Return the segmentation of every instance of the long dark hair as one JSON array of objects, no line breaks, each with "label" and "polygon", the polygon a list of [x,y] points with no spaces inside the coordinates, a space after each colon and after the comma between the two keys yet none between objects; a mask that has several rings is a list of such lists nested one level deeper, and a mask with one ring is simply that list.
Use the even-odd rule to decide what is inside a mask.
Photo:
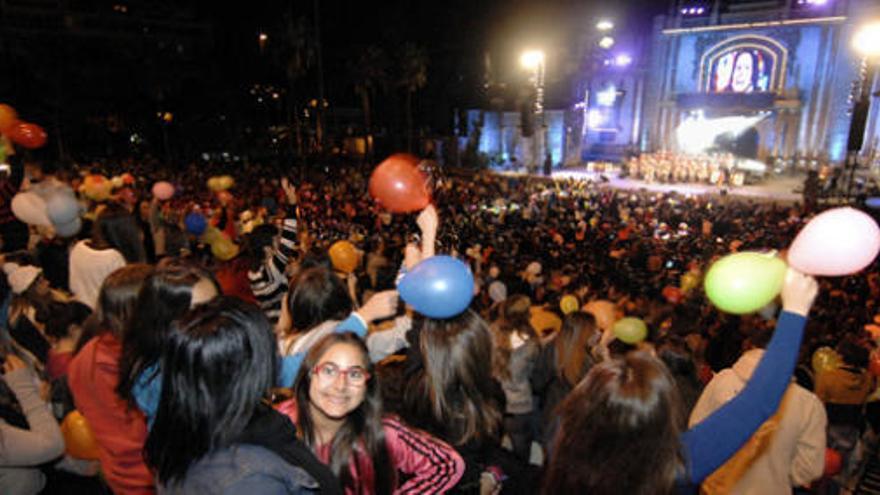
[{"label": "long dark hair", "polygon": [[108,203],[97,217],[93,226],[91,244],[94,249],[115,249],[120,252],[128,263],[143,263],[146,258],[142,237],[142,233],[131,213],[121,205],[113,203]]},{"label": "long dark hair", "polygon": [[162,354],[162,391],[155,422],[147,438],[144,449],[145,461],[157,472],[159,481],[164,484],[184,479],[190,466],[209,453],[230,446],[244,430],[261,400],[275,383],[277,372],[276,341],[269,322],[257,307],[233,297],[219,297],[194,309],[185,316],[172,324],[167,336]]},{"label": "long dark hair", "polygon": [[293,333],[305,332],[328,320],[343,320],[353,309],[351,299],[344,285],[334,273],[326,268],[317,267],[302,271],[291,284],[288,295],[287,308],[291,317]]},{"label": "long dark hair", "polygon": [[136,263],[120,268],[110,274],[102,283],[95,311],[84,326],[84,330],[76,347],[76,353],[93,337],[105,333],[110,333],[122,342],[124,333],[130,322],[138,295],[144,281],[154,270],[151,265]]},{"label": "long dark hair", "polygon": [[674,380],[660,361],[643,352],[631,352],[622,358],[596,365],[560,405],[560,427],[556,436],[554,454],[548,465],[542,492],[546,494],[578,493],[668,494],[672,492],[676,476],[684,461],[680,440],[680,400]]},{"label": "long dark hair", "polygon": [[411,378],[407,384],[402,412],[409,423],[428,431],[455,446],[461,446],[473,441],[480,443],[493,443],[500,440],[500,434],[502,417],[501,404],[503,392],[492,374],[492,345],[490,331],[484,320],[471,309],[454,318],[441,320],[426,318],[420,321],[419,348],[424,361],[424,369]]},{"label": "long dark hair", "polygon": [[506,380],[510,378],[510,371],[509,364],[512,351],[511,336],[515,334],[527,341],[537,339],[537,335],[530,323],[530,313],[531,301],[529,297],[524,295],[514,295],[502,303],[501,318],[490,327],[494,335],[493,358],[493,374],[500,379]]},{"label": "long dark hair", "polygon": [[[332,472],[341,480],[344,487],[358,493],[362,492],[361,488],[365,488],[367,493],[391,493],[395,485],[395,475],[385,441],[382,419],[383,412],[379,385],[376,379],[371,376],[366,385],[366,392],[364,400],[355,410],[348,414],[344,423],[334,437],[331,445],[329,466]],[[294,387],[297,409],[297,429],[304,443],[314,450],[318,446],[314,426],[309,407],[309,391],[314,367],[318,365],[322,356],[335,344],[347,344],[359,349],[368,372],[373,376],[375,372],[364,341],[352,333],[331,333],[320,340],[312,347],[300,368]],[[367,458],[372,459],[374,487],[359,487],[351,477],[352,459],[356,471],[365,468],[358,463],[359,458]],[[361,481],[371,478],[367,476],[357,476]]]},{"label": "long dark hair", "polygon": [[583,377],[593,359],[591,355],[593,340],[597,340],[599,331],[594,317],[586,312],[577,311],[566,315],[559,333],[555,338],[553,344],[555,348],[556,360],[555,367],[557,376],[564,380],[569,386],[574,387]]},{"label": "long dark hair", "polygon": [[119,380],[117,392],[121,397],[134,405],[132,390],[139,376],[149,367],[158,361],[171,323],[189,310],[192,303],[193,288],[200,280],[210,280],[202,270],[178,261],[171,261],[159,265],[155,271],[145,279],[138,295],[129,326],[123,337],[123,349],[120,361]]}]

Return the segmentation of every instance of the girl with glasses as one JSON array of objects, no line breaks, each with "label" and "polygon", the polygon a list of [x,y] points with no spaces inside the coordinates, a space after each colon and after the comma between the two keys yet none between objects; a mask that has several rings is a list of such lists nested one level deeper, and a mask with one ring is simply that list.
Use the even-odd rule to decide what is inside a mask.
[{"label": "girl with glasses", "polygon": [[406,493],[432,494],[445,492],[457,483],[463,472],[464,464],[461,458],[451,447],[439,440],[405,425],[395,417],[383,415],[379,388],[365,343],[353,333],[332,333],[322,338],[311,348],[299,370],[294,387],[294,398],[280,405],[279,410],[289,415],[296,425],[299,437],[340,480],[347,494]]}]

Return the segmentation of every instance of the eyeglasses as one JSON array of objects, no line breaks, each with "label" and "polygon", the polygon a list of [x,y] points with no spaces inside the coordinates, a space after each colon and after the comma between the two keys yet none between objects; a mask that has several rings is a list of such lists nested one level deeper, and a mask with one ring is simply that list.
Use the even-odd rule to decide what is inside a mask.
[{"label": "eyeglasses", "polygon": [[355,386],[363,386],[370,378],[370,373],[361,366],[353,366],[344,369],[331,362],[326,362],[315,366],[312,370],[312,376],[316,377],[321,384],[326,385],[335,382],[340,375],[344,376],[347,384]]}]

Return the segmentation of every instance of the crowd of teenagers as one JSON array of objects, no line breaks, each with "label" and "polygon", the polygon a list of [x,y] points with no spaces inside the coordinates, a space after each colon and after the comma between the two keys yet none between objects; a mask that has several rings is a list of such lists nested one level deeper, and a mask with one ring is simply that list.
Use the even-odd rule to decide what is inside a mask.
[{"label": "crowd of teenagers", "polygon": [[[174,171],[148,161],[63,166],[17,156],[0,184],[3,268],[0,278],[0,493],[347,493],[566,493],[625,494],[722,493],[849,493],[880,430],[880,400],[873,375],[880,279],[876,262],[857,275],[817,279],[788,268],[779,299],[755,315],[733,316],[713,308],[700,287],[705,270],[717,257],[743,250],[785,250],[812,214],[796,204],[742,201],[731,197],[623,192],[588,182],[506,177],[486,173],[454,175],[427,161],[421,164],[430,181],[432,204],[413,214],[391,214],[368,195],[369,168],[342,164],[290,177],[274,166],[193,164]],[[442,253],[465,261],[475,277],[469,307],[447,318],[428,317],[399,299],[397,282],[422,262]],[[13,214],[15,194],[43,190],[51,214],[57,189],[77,191],[76,231],[23,223]],[[631,345],[614,338],[614,322],[624,316],[640,318],[650,329],[646,340]],[[124,174],[100,201],[83,186],[96,174]],[[332,247],[343,241],[356,261],[341,263]],[[154,195],[159,180],[173,185],[173,197]],[[233,178],[222,187],[207,187],[207,180],[227,173]]]}]

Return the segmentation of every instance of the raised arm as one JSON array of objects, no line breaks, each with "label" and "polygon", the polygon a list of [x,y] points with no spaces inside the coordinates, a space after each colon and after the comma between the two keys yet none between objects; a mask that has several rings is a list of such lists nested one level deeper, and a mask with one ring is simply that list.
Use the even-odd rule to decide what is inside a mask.
[{"label": "raised arm", "polygon": [[282,222],[279,247],[272,252],[272,262],[279,273],[283,274],[290,259],[296,253],[297,231],[297,220],[296,216],[297,198],[296,188],[289,182],[287,178],[281,178],[281,186],[285,193],[287,204],[287,208],[284,220]]},{"label": "raised arm", "polygon": [[760,363],[746,386],[740,394],[682,435],[688,475],[690,483],[698,483],[718,468],[746,442],[760,425],[776,412],[782,397],[790,382],[796,363],[807,315],[818,291],[818,285],[814,279],[789,268],[782,293],[783,307],[773,336]]}]

